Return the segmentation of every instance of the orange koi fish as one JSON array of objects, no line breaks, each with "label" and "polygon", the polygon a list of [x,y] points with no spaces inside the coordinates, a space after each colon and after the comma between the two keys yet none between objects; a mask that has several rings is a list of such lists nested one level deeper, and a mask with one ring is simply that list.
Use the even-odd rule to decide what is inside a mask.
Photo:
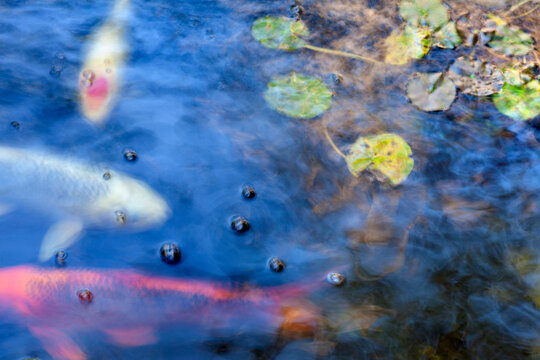
[{"label": "orange koi fish", "polygon": [[34,266],[16,266],[0,269],[0,312],[4,319],[10,319],[15,323],[23,323],[35,337],[41,340],[44,348],[54,359],[67,360],[81,360],[87,358],[87,353],[75,340],[77,335],[87,331],[101,331],[112,344],[125,347],[148,345],[158,342],[156,330],[168,325],[183,324],[203,331],[218,328],[241,329],[256,332],[278,333],[288,337],[311,337],[317,326],[316,310],[298,301],[307,290],[301,286],[282,286],[264,289],[228,286],[221,283],[145,275],[131,270],[48,269]]},{"label": "orange koi fish", "polygon": [[102,122],[109,113],[119,86],[120,74],[127,49],[124,37],[124,30],[129,12],[129,0],[117,0],[111,14],[103,26],[97,30],[79,76],[79,91],[82,111],[86,118],[97,124]]}]

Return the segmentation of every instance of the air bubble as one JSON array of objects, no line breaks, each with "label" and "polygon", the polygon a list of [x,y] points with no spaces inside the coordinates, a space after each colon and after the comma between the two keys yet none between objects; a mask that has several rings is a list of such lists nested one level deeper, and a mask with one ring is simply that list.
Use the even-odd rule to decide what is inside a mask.
[{"label": "air bubble", "polygon": [[50,69],[50,75],[55,76],[60,76],[61,73],[63,69],[63,65],[61,64],[53,64]]},{"label": "air bubble", "polygon": [[83,289],[79,290],[77,294],[79,299],[81,303],[85,303],[88,304],[92,302],[93,300],[93,295],[91,291],[85,288],[86,289]]},{"label": "air bubble", "polygon": [[104,172],[103,175],[102,174],[104,180],[110,180],[112,176],[110,172],[106,171],[108,172]]},{"label": "air bubble", "polygon": [[280,259],[276,257],[269,258],[268,265],[271,271],[276,272],[278,273],[283,271],[285,267],[285,266],[284,262]]},{"label": "air bubble", "polygon": [[248,221],[248,220],[241,216],[238,216],[238,215],[231,218],[231,229],[237,233],[243,233],[250,229],[250,225]]},{"label": "air bubble", "polygon": [[12,127],[16,130],[20,130],[20,126],[21,126],[19,122],[15,121],[13,121],[10,123],[11,127]]},{"label": "air bubble", "polygon": [[67,261],[68,254],[64,251],[58,251],[55,256],[55,262],[58,267],[62,267],[66,265],[67,264],[66,259]]},{"label": "air bubble", "polygon": [[94,81],[95,77],[95,73],[91,70],[84,70],[82,73],[82,77],[84,80],[88,80],[91,84]]},{"label": "air bubble", "polygon": [[59,60],[63,61],[65,59],[65,55],[61,52],[57,52],[55,55],[55,57]]},{"label": "air bubble", "polygon": [[120,225],[125,225],[127,220],[124,212],[120,210],[116,210],[118,211],[115,211],[116,218],[116,222]]},{"label": "air bubble", "polygon": [[112,73],[112,69],[110,68],[106,68],[106,73],[110,73],[108,74]]},{"label": "air bubble", "polygon": [[132,150],[128,149],[124,151],[124,157],[127,161],[132,162],[136,161],[138,156],[136,152]]},{"label": "air bubble", "polygon": [[181,253],[180,249],[176,243],[172,242],[164,244],[160,247],[160,252],[161,260],[164,262],[168,264],[177,264],[181,259]]},{"label": "air bubble", "polygon": [[331,284],[338,287],[343,285],[345,281],[345,277],[341,274],[337,272],[332,272],[327,275],[327,281]]},{"label": "air bubble", "polygon": [[251,199],[255,197],[256,196],[256,192],[254,188],[250,185],[244,185],[242,189],[242,196],[246,199]]}]

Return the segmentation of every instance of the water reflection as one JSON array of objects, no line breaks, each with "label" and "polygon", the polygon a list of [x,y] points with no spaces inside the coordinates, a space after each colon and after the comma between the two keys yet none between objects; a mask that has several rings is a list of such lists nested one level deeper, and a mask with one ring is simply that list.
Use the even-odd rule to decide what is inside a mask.
[{"label": "water reflection", "polygon": [[[300,17],[311,29],[310,43],[384,59],[383,39],[400,25],[395,1],[308,1],[291,3],[237,0],[184,2],[134,1],[125,39],[132,50],[126,58],[125,83],[105,125],[100,130],[82,121],[77,96],[79,73],[90,34],[106,20],[111,2],[97,1],[82,4],[6,1],[0,5],[0,82],[0,130],[4,145],[24,149],[36,147],[96,164],[108,164],[96,173],[100,182],[115,181],[114,169],[141,180],[165,198],[171,209],[171,219],[152,230],[134,232],[90,230],[70,250],[65,269],[125,269],[163,278],[239,285],[242,289],[266,289],[273,286],[311,286],[301,305],[320,313],[320,323],[308,338],[290,336],[283,342],[275,325],[258,332],[254,314],[244,311],[245,323],[217,327],[228,312],[219,307],[196,326],[186,325],[181,318],[157,327],[157,344],[140,347],[126,347],[108,343],[100,334],[81,334],[89,358],[169,358],[181,353],[192,357],[301,358],[426,359],[469,358],[523,359],[539,349],[538,270],[530,264],[524,273],[513,257],[529,255],[535,264],[538,244],[538,131],[534,122],[518,125],[496,111],[491,101],[460,94],[447,112],[424,113],[409,104],[405,93],[409,78],[417,71],[435,72],[473,51],[464,46],[455,51],[432,49],[426,57],[402,67],[391,67],[301,50],[290,53],[266,49],[250,37],[253,20],[266,15]],[[411,145],[415,166],[407,180],[397,188],[382,184],[367,172],[355,179],[324,137],[325,129],[343,151],[360,136],[390,132],[398,134]],[[318,77],[334,92],[331,108],[319,118],[304,120],[288,119],[269,108],[262,95],[272,77],[293,71]],[[0,230],[3,235],[0,257],[1,268],[36,263],[36,252],[51,220],[30,206],[22,206],[0,218]],[[22,316],[0,323],[0,352],[11,359],[27,355],[47,358],[45,349],[30,332],[22,329]],[[160,246],[175,242],[183,252],[176,267],[161,262]],[[120,308],[154,314],[141,297],[131,294]],[[251,228],[239,237],[231,229],[230,218],[236,214],[247,218]],[[345,285],[336,288],[325,281],[328,272],[341,272],[346,278]],[[457,0],[448,4],[453,17],[459,9],[473,10],[478,5]],[[294,307],[265,321],[306,315]],[[267,261],[275,256],[284,262],[283,272],[271,272]],[[242,197],[242,185],[252,184],[257,195],[248,200]],[[493,1],[481,1],[482,12],[506,5]],[[129,162],[123,157],[127,148],[137,153],[137,161]],[[199,298],[193,314],[209,303]],[[29,177],[23,191],[36,187]],[[52,270],[54,261],[39,265]],[[86,286],[78,283],[73,295]]]}]

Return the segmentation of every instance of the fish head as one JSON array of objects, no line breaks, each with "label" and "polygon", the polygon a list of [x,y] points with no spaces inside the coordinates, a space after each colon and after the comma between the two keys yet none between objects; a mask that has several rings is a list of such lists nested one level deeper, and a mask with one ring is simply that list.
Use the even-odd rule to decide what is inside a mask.
[{"label": "fish head", "polygon": [[171,211],[167,203],[164,198],[146,184],[142,182],[124,175],[116,173],[112,175],[107,193],[95,202],[93,208],[93,212],[101,217],[104,215],[109,219],[113,219],[117,224],[140,228],[146,228],[162,224],[170,215]]}]

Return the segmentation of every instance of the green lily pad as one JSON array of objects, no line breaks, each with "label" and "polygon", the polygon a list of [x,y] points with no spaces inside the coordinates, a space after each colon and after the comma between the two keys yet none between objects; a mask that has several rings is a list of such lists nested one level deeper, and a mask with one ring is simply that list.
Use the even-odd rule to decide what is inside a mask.
[{"label": "green lily pad", "polygon": [[362,171],[368,169],[376,176],[379,181],[388,182],[394,185],[398,185],[406,179],[412,170],[414,165],[414,160],[411,158],[412,152],[405,140],[398,135],[390,133],[385,133],[379,135],[363,137],[358,138],[356,142],[351,147],[346,158],[349,171],[355,176],[359,176]]},{"label": "green lily pad", "polygon": [[440,72],[438,73],[418,73],[409,83],[407,89],[407,95],[413,104],[414,105],[424,111],[434,111],[447,110],[455,99],[456,91],[454,83]]},{"label": "green lily pad", "polygon": [[286,76],[275,77],[269,84],[264,97],[268,104],[277,111],[290,117],[307,119],[315,117],[321,114],[330,107],[332,98],[332,92],[319,79],[304,75],[293,73]]},{"label": "green lily pad", "polygon": [[264,17],[256,20],[252,27],[252,33],[253,37],[267,47],[273,49],[280,49],[288,51],[292,51],[305,46],[305,41],[300,37],[309,35],[309,31],[306,25],[300,20],[294,20],[283,17]]},{"label": "green lily pad", "polygon": [[431,34],[429,28],[419,28],[408,26],[406,26],[402,31],[392,33],[385,41],[385,45],[387,50],[385,61],[387,63],[395,65],[405,65],[411,57],[416,59],[421,58],[428,53],[431,46]]},{"label": "green lily pad", "polygon": [[433,41],[434,45],[441,48],[452,49],[459,45],[462,41],[462,40],[458,33],[454,22],[447,22],[444,26],[434,33],[433,37]]},{"label": "green lily pad", "polygon": [[483,30],[495,32],[488,45],[496,51],[509,55],[525,55],[534,49],[534,43],[531,35],[516,27],[510,26],[506,23],[506,21],[494,15],[490,15],[488,21],[487,21]]},{"label": "green lily pad", "polygon": [[517,86],[506,83],[503,87],[501,93],[494,96],[493,100],[496,107],[500,112],[514,119],[514,120],[523,121],[536,117],[540,114],[540,83],[538,80],[534,79],[523,85]]},{"label": "green lily pad", "polygon": [[453,63],[448,72],[448,76],[463,93],[478,96],[486,96],[500,92],[504,82],[502,73],[498,68],[491,64],[482,61],[464,57],[460,57]]},{"label": "green lily pad", "polygon": [[402,0],[399,7],[399,13],[408,24],[417,27],[428,27],[435,30],[448,22],[448,12],[440,0]]}]

